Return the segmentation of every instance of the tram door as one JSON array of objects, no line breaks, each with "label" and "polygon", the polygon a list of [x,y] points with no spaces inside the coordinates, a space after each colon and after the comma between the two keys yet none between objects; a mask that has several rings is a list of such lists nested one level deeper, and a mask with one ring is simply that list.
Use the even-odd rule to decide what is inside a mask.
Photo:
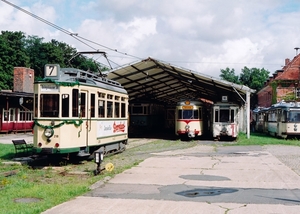
[{"label": "tram door", "polygon": [[[80,137],[81,138],[81,142],[85,142],[86,147],[88,148],[89,142],[89,140],[91,140],[90,136],[91,124],[90,111],[89,92],[85,90],[81,90],[80,93],[80,116],[83,121],[82,126]],[[86,152],[89,152],[87,149]]]}]

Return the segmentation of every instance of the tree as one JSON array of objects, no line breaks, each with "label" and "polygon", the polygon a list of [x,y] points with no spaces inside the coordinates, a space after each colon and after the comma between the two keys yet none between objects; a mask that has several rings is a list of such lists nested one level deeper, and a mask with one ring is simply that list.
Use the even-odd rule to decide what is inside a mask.
[{"label": "tree", "polygon": [[248,87],[257,91],[258,91],[263,88],[265,81],[268,79],[269,75],[270,72],[264,69],[265,68],[260,69],[256,68],[252,68],[250,69],[245,66],[242,70],[242,72],[240,75],[239,81],[244,85],[248,86]]},{"label": "tree", "polygon": [[0,89],[12,89],[13,87],[13,73],[14,67],[28,67],[29,65],[29,58],[26,54],[25,47],[24,49],[25,40],[26,36],[21,32],[16,32],[2,31],[0,37]]},{"label": "tree", "polygon": [[233,83],[240,84],[239,77],[238,75],[235,75],[235,70],[233,69],[230,70],[228,67],[225,69],[221,69],[221,73],[220,76],[222,80],[225,80]]}]

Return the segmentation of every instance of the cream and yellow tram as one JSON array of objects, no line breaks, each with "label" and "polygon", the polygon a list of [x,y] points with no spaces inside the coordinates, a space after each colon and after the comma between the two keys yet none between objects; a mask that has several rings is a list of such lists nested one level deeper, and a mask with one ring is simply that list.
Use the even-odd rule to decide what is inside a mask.
[{"label": "cream and yellow tram", "polygon": [[212,109],[211,129],[212,135],[214,139],[219,139],[223,137],[230,137],[234,139],[238,136],[238,123],[239,107],[237,104],[229,102],[217,102],[213,104]]},{"label": "cream and yellow tram", "polygon": [[73,154],[82,157],[89,157],[96,149],[105,153],[116,152],[124,150],[127,143],[128,135],[128,95],[125,89],[117,82],[113,81],[92,73],[73,68],[62,68],[57,64],[47,64],[45,67],[45,77],[41,80],[34,82],[34,151],[36,154],[59,155],[64,155],[69,156]]},{"label": "cream and yellow tram", "polygon": [[175,121],[175,134],[181,138],[182,139],[183,139],[187,138],[192,139],[203,134],[203,102],[199,101],[193,101],[185,100],[187,101],[182,101],[178,102],[176,106]]},{"label": "cream and yellow tram", "polygon": [[300,135],[300,102],[291,102],[289,103],[281,102],[271,106],[266,113],[267,115],[266,121],[267,129],[268,134],[272,135],[272,136],[284,138],[293,137],[299,137]]}]

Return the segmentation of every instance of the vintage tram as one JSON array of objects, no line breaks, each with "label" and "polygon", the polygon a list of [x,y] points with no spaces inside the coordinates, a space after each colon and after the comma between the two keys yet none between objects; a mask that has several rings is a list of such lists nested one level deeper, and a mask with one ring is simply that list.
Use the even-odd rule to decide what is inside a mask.
[{"label": "vintage tram", "polygon": [[182,139],[192,139],[203,134],[203,111],[204,105],[202,101],[198,101],[184,100],[185,101],[181,101],[177,102],[176,106],[175,115],[175,134],[181,138]]},{"label": "vintage tram", "polygon": [[223,102],[217,102],[212,105],[212,113],[211,124],[210,128],[211,128],[212,137],[216,140],[218,140],[225,137],[235,139],[238,135],[239,126],[238,121],[239,112],[239,108],[238,104],[232,102],[228,102],[227,101]]},{"label": "vintage tram", "polygon": [[117,82],[108,79],[103,76],[73,68],[62,68],[57,64],[46,64],[44,71],[44,78],[34,83],[34,153],[39,154],[66,156],[68,159],[73,155],[81,157],[92,157],[93,152],[97,150],[103,152],[104,155],[108,153],[123,151],[127,143],[128,137],[127,129],[128,111],[128,95],[125,89]]},{"label": "vintage tram", "polygon": [[285,102],[281,102],[271,106],[266,112],[264,112],[266,115],[266,120],[264,121],[266,125],[267,129],[267,133],[272,136],[284,138],[295,137],[299,137],[300,135],[300,102],[291,102],[287,103]]}]

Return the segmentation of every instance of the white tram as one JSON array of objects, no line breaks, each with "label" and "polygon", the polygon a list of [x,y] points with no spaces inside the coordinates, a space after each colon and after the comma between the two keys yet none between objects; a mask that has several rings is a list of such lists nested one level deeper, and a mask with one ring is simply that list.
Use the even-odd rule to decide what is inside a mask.
[{"label": "white tram", "polygon": [[268,134],[272,135],[272,136],[284,138],[293,137],[291,136],[299,137],[300,135],[300,102],[291,102],[289,103],[281,102],[271,106],[266,113],[267,115],[265,123],[266,123],[267,129]]},{"label": "white tram", "polygon": [[192,139],[203,134],[203,102],[199,101],[193,101],[185,100],[187,101],[182,101],[178,102],[176,106],[175,121],[175,134],[178,136],[183,139],[186,138]]},{"label": "white tram", "polygon": [[95,150],[101,151],[105,154],[124,150],[128,139],[128,95],[125,89],[117,82],[113,81],[92,73],[73,68],[62,68],[57,64],[47,64],[45,67],[45,77],[41,80],[34,82],[34,151],[36,154],[59,155],[64,155],[69,156],[73,154],[82,157],[90,157]]},{"label": "white tram", "polygon": [[211,130],[212,135],[214,139],[219,139],[223,137],[230,137],[234,139],[238,136],[239,125],[238,122],[239,111],[239,107],[237,104],[229,102],[217,102],[213,104],[212,109]]}]

